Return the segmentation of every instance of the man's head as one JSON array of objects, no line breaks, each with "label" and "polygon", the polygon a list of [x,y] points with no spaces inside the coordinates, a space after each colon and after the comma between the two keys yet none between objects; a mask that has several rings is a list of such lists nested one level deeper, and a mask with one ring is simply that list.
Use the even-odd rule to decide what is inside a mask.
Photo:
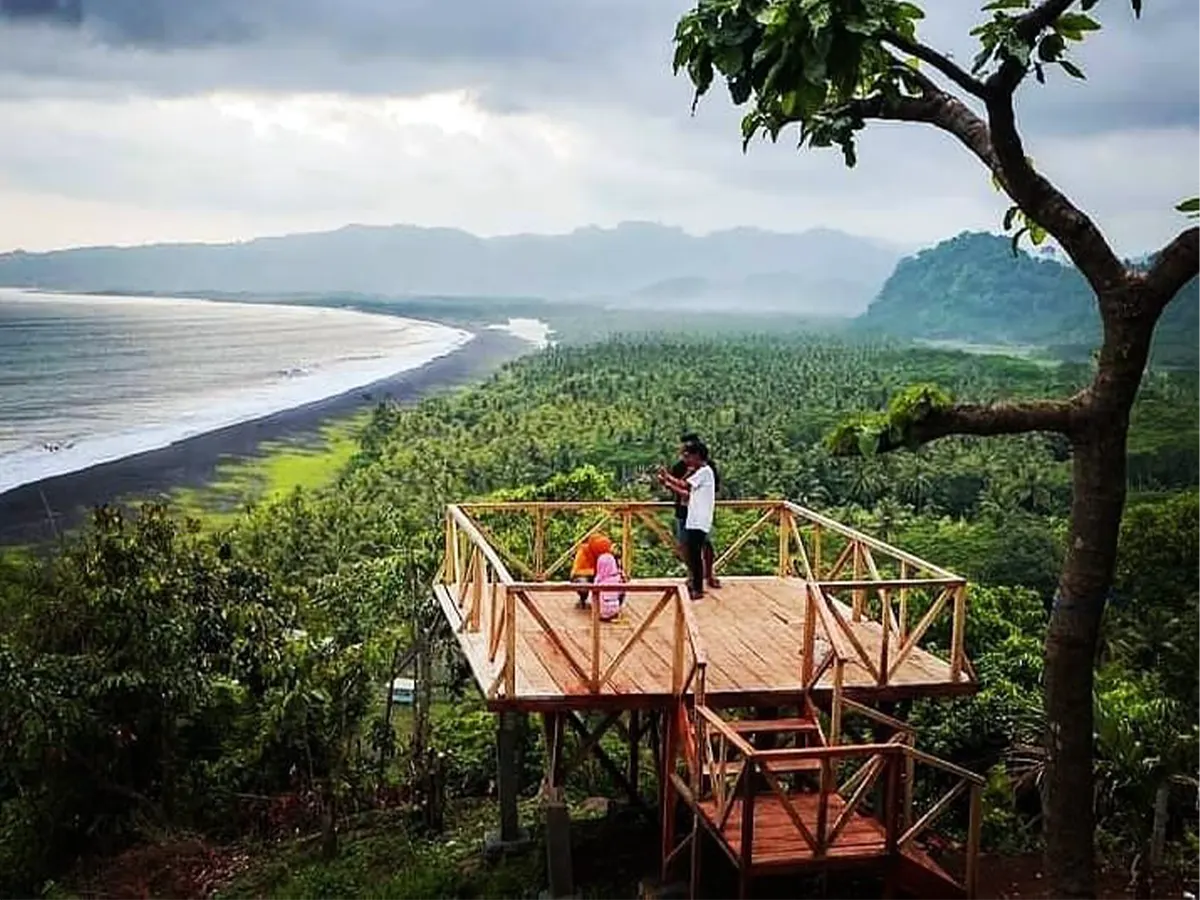
[{"label": "man's head", "polygon": [[708,456],[707,448],[703,442],[697,439],[683,444],[681,456],[685,464],[691,469],[695,469],[707,462]]}]

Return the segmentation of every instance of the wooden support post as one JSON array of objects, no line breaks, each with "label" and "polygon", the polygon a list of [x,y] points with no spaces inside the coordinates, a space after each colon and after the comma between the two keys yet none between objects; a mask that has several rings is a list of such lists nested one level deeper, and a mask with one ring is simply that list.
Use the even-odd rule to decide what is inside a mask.
[{"label": "wooden support post", "polygon": [[622,514],[622,524],[621,567],[627,578],[633,578],[634,555],[632,511],[627,509]]},{"label": "wooden support post", "polygon": [[543,729],[545,749],[545,770],[542,788],[544,793],[549,793],[560,787],[562,783],[563,763],[564,721],[562,713],[545,713],[543,717]]},{"label": "wooden support post", "polygon": [[626,776],[630,784],[640,792],[639,773],[641,734],[641,713],[637,710],[631,710],[629,714],[628,737],[628,751]]},{"label": "wooden support post", "polygon": [[702,830],[700,826],[700,814],[697,810],[693,810],[693,822],[691,840],[691,860],[689,886],[689,899],[696,900],[699,894],[699,888],[701,865],[701,844],[703,837]]},{"label": "wooden support post", "polygon": [[517,625],[515,592],[506,587],[502,587],[502,594],[504,602],[504,615],[505,657],[503,662],[504,670],[504,689],[506,698],[511,699],[516,695],[516,633]]},{"label": "wooden support post", "polygon": [[662,803],[660,807],[662,863],[661,880],[665,883],[668,879],[668,861],[675,845],[676,808],[677,800],[676,788],[671,782],[670,776],[675,770],[675,760],[678,744],[675,717],[666,713],[662,718],[663,749],[660,776]]},{"label": "wooden support post", "polygon": [[814,524],[812,528],[812,542],[811,559],[810,561],[814,578],[818,580],[821,578],[821,526]]},{"label": "wooden support post", "polygon": [[966,584],[960,586],[955,590],[951,644],[950,675],[951,681],[957,682],[961,677],[965,652],[964,647],[965,622],[966,618]]},{"label": "wooden support post", "polygon": [[473,573],[471,590],[472,594],[470,621],[470,631],[475,632],[479,630],[481,613],[483,602],[483,587],[486,576],[486,563],[482,553],[478,547],[472,545],[472,569]]},{"label": "wooden support post", "polygon": [[545,509],[540,506],[535,510],[533,559],[535,576],[535,580],[542,582],[545,578]]},{"label": "wooden support post", "polygon": [[[899,629],[898,644],[903,645],[908,633],[907,621],[908,601],[908,588],[902,585],[899,590],[899,608],[898,623]],[[909,573],[907,561],[901,560],[900,565],[900,578],[901,582],[907,581]]]},{"label": "wooden support post", "polygon": [[791,556],[790,552],[791,536],[791,515],[786,506],[780,505],[778,512],[778,577],[788,577],[791,573]]},{"label": "wooden support post", "polygon": [[751,758],[744,763],[749,768],[742,780],[742,795],[741,846],[739,872],[739,898],[748,898],[753,864],[754,808],[756,773],[757,767]]},{"label": "wooden support post", "polygon": [[685,659],[686,625],[682,604],[690,602],[682,597],[677,589],[674,606],[675,615],[673,641],[672,676],[672,692],[676,695],[680,694],[686,674],[684,670]]},{"label": "wooden support post", "polygon": [[833,664],[834,674],[830,718],[830,733],[827,740],[830,745],[837,745],[841,743],[842,712],[842,694],[844,678],[844,671],[845,661],[838,657]]},{"label": "wooden support post", "polygon": [[815,650],[815,633],[817,613],[815,606],[814,592],[817,588],[811,584],[805,584],[805,612],[802,626],[801,669],[801,679],[806,691],[812,687],[811,682],[814,674],[816,662],[814,658]]},{"label": "wooden support post", "polygon": [[905,830],[913,824],[913,810],[915,779],[915,759],[910,755],[906,754],[904,758],[905,764],[903,791],[903,805],[902,818],[903,826]]},{"label": "wooden support post", "polygon": [[[896,852],[893,843],[899,836],[897,815],[901,805],[900,779],[901,771],[899,758],[889,756],[884,761],[885,768],[882,777],[877,781],[873,796],[873,805],[876,810],[883,810],[881,818],[885,827],[885,838],[888,842],[888,853]],[[872,741],[877,744],[887,744],[896,732],[893,728],[879,721],[871,720]],[[895,701],[878,703],[878,712],[892,718],[895,711]]]},{"label": "wooden support post", "polygon": [[836,792],[836,785],[831,760],[827,757],[823,757],[820,762],[818,806],[815,836],[817,846],[815,850],[816,857],[823,857],[826,851],[828,826],[828,803],[831,793]]},{"label": "wooden support post", "polygon": [[898,853],[898,841],[900,833],[901,793],[900,787],[901,758],[898,754],[892,753],[885,758],[884,764],[886,768],[883,790],[882,815],[885,831],[885,844],[887,853],[893,856]]},{"label": "wooden support post", "polygon": [[517,803],[520,790],[518,750],[520,735],[520,713],[505,711],[498,714],[497,745],[497,788],[500,811],[500,842],[516,842],[519,838],[519,816]]},{"label": "wooden support post", "polygon": [[973,900],[977,895],[978,864],[982,819],[982,786],[973,783],[970,792],[970,805],[964,886],[966,898]]},{"label": "wooden support post", "polygon": [[[855,588],[852,592],[852,619],[855,623],[862,621],[865,603],[865,589]],[[857,540],[852,539],[852,554],[853,576],[855,582],[862,581],[862,555],[860,545]]]},{"label": "wooden support post", "polygon": [[879,670],[878,683],[880,687],[886,687],[889,679],[888,673],[889,661],[889,647],[891,636],[891,619],[892,621],[890,591],[886,588],[880,588],[879,593],[881,605],[881,636]]}]

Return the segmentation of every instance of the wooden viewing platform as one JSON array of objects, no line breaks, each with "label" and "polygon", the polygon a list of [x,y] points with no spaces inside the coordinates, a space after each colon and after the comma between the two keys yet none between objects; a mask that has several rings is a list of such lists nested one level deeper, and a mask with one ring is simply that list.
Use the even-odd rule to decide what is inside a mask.
[{"label": "wooden viewing platform", "polygon": [[[664,872],[686,847],[691,849],[693,894],[698,880],[701,833],[707,833],[739,870],[744,895],[757,874],[847,866],[875,869],[892,883],[924,895],[973,896],[982,778],[917,750],[913,730],[890,714],[895,701],[965,695],[978,688],[964,645],[967,606],[966,581],[951,572],[790,501],[719,501],[714,531],[722,586],[690,601],[674,547],[671,504],[640,502],[523,502],[462,504],[447,509],[444,562],[432,587],[490,709],[502,715],[501,757],[506,715],[542,713],[548,753],[544,795],[557,798],[571,767],[590,752],[637,803],[637,761],[642,741],[650,744],[660,785]],[[579,609],[579,588],[565,577],[578,546],[600,530],[610,535],[629,579],[623,611],[616,621],[601,622],[598,603]],[[969,801],[967,869],[960,881],[943,871],[918,844],[920,836],[961,797]],[[918,763],[956,780],[923,814],[914,810],[913,787]],[[600,736],[615,726],[631,748],[626,767],[617,766],[600,748]],[[874,734],[871,743],[847,741],[842,720],[851,714],[866,717]],[[681,799],[694,818],[692,832],[676,842],[674,808]],[[578,735],[580,745],[569,764],[563,759],[564,723]],[[603,718],[590,727],[589,713]]]}]

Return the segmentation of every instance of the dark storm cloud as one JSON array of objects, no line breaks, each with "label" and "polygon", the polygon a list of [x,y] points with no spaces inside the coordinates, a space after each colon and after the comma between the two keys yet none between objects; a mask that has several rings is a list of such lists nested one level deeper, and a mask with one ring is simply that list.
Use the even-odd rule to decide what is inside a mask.
[{"label": "dark storm cloud", "polygon": [[[83,0],[83,26],[77,32],[32,40],[28,30],[0,26],[0,92],[42,94],[48,89],[182,94],[219,89],[407,94],[466,87],[494,112],[520,111],[548,104],[601,103],[675,117],[686,115],[688,86],[669,72],[670,43],[675,21],[690,5],[682,0],[197,0]],[[1141,21],[1135,21],[1126,0],[1109,0],[1097,9],[1106,26],[1077,55],[1090,77],[1085,85],[1054,71],[1051,86],[1027,85],[1020,102],[1029,126],[1056,134],[1195,125],[1200,112],[1196,86],[1200,71],[1195,45],[1200,16],[1196,0],[1150,0]],[[968,30],[983,17],[973,2],[938,0],[927,3],[926,39],[967,62],[975,51]]]},{"label": "dark storm cloud", "polygon": [[0,25],[0,96],[135,94],[177,95],[223,90],[407,95],[466,88],[492,111],[509,112],[543,107],[548,103],[614,103],[660,112],[686,111],[687,87],[669,76],[670,39],[677,16],[684,6],[673,0],[225,0],[87,0],[82,28],[74,29]]}]

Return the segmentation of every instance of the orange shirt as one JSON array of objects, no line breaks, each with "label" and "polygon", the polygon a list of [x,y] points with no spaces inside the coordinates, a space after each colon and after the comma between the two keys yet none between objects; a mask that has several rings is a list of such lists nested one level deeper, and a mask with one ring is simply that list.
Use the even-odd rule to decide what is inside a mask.
[{"label": "orange shirt", "polygon": [[595,575],[596,559],[587,541],[580,545],[575,556],[571,571],[571,577],[590,577]]},{"label": "orange shirt", "polygon": [[606,535],[599,533],[594,533],[578,547],[572,567],[571,577],[594,577],[596,569],[596,562],[599,556],[612,550],[612,542]]}]

